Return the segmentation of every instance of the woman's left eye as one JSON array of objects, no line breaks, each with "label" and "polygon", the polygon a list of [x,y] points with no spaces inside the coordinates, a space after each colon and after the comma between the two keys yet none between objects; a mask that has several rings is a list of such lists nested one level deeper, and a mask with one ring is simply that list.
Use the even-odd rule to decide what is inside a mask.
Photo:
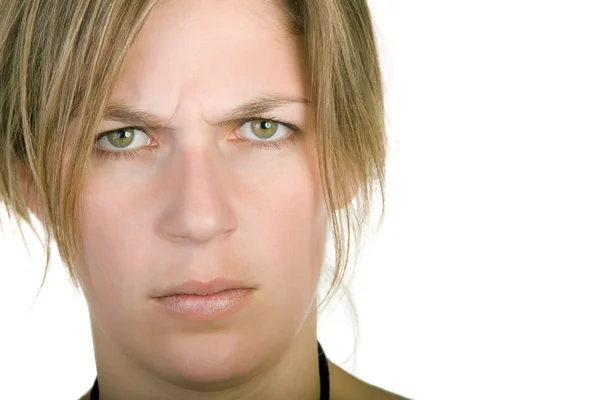
[{"label": "woman's left eye", "polygon": [[245,139],[257,141],[257,137],[261,141],[276,141],[281,139],[288,135],[289,130],[295,131],[293,127],[284,125],[284,124],[274,120],[266,119],[254,119],[246,122],[239,128],[240,136]]}]

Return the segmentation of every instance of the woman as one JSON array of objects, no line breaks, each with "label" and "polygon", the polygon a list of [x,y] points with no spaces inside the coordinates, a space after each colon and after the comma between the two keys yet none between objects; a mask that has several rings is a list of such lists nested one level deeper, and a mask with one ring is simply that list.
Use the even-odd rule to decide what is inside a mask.
[{"label": "woman", "polygon": [[[0,137],[1,141],[0,196],[11,216],[30,225],[29,210],[43,223],[47,248],[53,240],[75,285],[81,288],[89,307],[98,377],[85,399],[396,399],[400,397],[361,381],[327,360],[315,334],[318,311],[339,287],[347,262],[350,239],[358,239],[369,212],[373,187],[382,192],[386,151],[381,80],[369,11],[365,0],[244,1],[226,0],[70,0],[66,1],[4,0],[0,6]],[[330,226],[336,251],[335,278],[323,302],[316,299]]]}]

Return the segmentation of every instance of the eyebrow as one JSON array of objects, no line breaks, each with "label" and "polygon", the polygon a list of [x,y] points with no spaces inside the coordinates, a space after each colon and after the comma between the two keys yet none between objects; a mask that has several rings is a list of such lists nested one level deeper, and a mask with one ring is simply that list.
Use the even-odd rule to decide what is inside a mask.
[{"label": "eyebrow", "polygon": [[[300,104],[312,106],[311,102],[307,98],[282,95],[262,95],[236,107],[225,114],[221,121],[216,124],[218,127],[228,123],[256,117],[286,105],[291,104]],[[108,106],[101,120],[107,120],[119,122],[129,125],[152,130],[157,130],[163,128],[168,125],[169,121],[167,118],[160,117],[124,104],[114,104]]]}]

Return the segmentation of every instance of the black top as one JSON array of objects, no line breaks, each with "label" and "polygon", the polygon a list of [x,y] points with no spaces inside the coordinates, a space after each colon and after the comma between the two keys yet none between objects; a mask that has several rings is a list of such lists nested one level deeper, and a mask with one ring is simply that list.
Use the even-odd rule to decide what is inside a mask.
[{"label": "black top", "polygon": [[[320,400],[329,400],[330,394],[329,374],[327,360],[323,348],[317,340],[318,348],[318,360],[319,364],[320,386]],[[91,392],[90,400],[99,400],[99,389],[97,377],[93,386]]]}]

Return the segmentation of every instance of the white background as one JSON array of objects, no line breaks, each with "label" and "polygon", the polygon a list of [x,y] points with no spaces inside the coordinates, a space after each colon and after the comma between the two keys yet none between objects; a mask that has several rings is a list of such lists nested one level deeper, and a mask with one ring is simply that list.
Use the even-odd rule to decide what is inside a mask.
[{"label": "white background", "polygon": [[[596,1],[432,1],[370,0],[380,39],[387,94],[388,126],[391,140],[387,217],[382,229],[365,249],[354,283],[353,296],[359,311],[361,334],[354,371],[351,361],[342,365],[368,382],[416,400],[549,399],[600,399],[600,189],[600,13]],[[85,302],[74,295],[59,264],[55,263],[39,300],[27,315],[41,277],[42,256],[32,241],[33,264],[15,235],[0,233],[0,399],[75,398],[91,385],[95,373]],[[352,337],[341,306],[322,325],[318,335],[330,359],[342,364],[352,352]]]}]

